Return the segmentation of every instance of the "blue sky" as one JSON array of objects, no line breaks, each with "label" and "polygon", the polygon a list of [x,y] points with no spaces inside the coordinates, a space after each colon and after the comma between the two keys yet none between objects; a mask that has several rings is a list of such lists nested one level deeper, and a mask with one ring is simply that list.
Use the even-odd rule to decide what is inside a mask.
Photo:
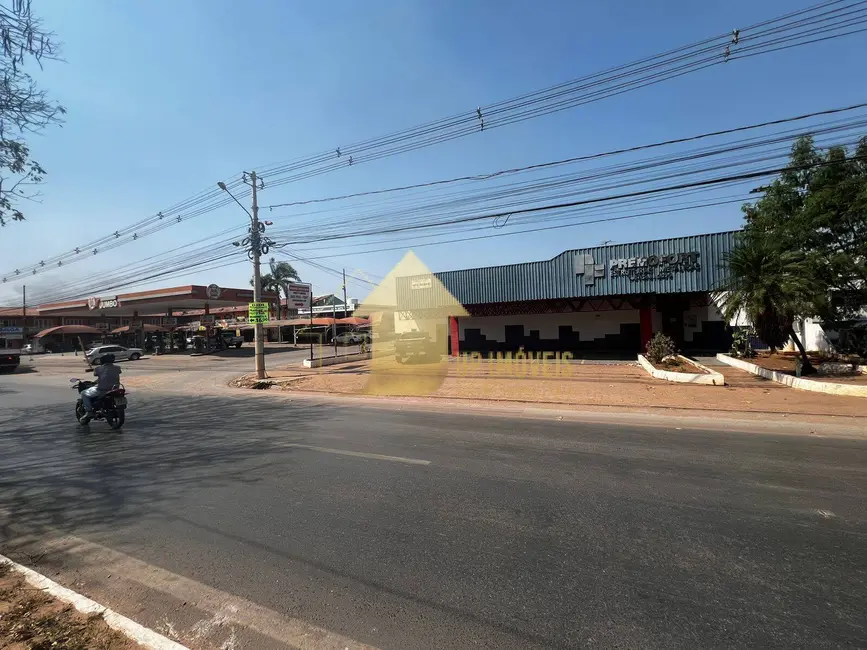
[{"label": "blue sky", "polygon": [[[33,8],[64,43],[65,63],[50,63],[36,76],[40,84],[69,109],[65,126],[32,139],[33,156],[48,170],[40,204],[26,205],[28,220],[0,230],[0,266],[6,271],[64,251],[150,215],[239,172],[314,153],[475,108],[781,14],[797,7],[787,1],[700,3],[676,0],[662,4],[627,0],[609,2],[525,1],[474,2],[405,0],[308,2],[203,0],[132,2],[105,0],[37,0]],[[565,112],[263,191],[260,202],[267,205],[502,169],[750,123],[863,101],[863,62],[867,57],[867,39],[864,34],[728,64]],[[570,248],[729,229],[741,224],[737,204],[658,217],[419,248],[417,254],[433,271],[548,258]],[[229,206],[101,256],[28,279],[29,292],[51,291],[122,270],[125,264],[245,222],[239,207]],[[342,248],[298,249],[299,256],[353,252],[321,262],[378,280],[402,257],[400,250],[365,255],[341,242]],[[190,283],[246,287],[251,269],[243,264],[148,284],[141,288]],[[297,262],[303,280],[313,281],[316,293],[334,292],[341,282],[316,268]],[[290,209],[262,213],[284,231],[309,218]],[[0,287],[1,303],[16,303],[18,284]],[[364,298],[366,285],[351,282],[348,294]]]}]

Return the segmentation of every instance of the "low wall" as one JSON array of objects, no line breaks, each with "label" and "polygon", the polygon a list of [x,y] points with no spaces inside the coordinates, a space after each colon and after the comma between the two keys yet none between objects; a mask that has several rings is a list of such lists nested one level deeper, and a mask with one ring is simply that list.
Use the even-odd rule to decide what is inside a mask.
[{"label": "low wall", "polygon": [[744,360],[735,358],[725,354],[718,354],[717,359],[726,364],[796,389],[847,396],[867,397],[867,386],[863,385],[842,384],[795,377],[786,373],[766,369]]},{"label": "low wall", "polygon": [[303,359],[303,366],[307,368],[312,368],[335,365],[342,363],[352,362],[370,359],[372,355],[371,351],[363,353],[358,353],[328,357],[316,358],[312,360],[308,359]]},{"label": "low wall", "polygon": [[725,386],[725,380],[723,375],[685,357],[677,354],[678,358],[689,364],[694,365],[706,371],[706,373],[687,373],[668,371],[658,369],[649,362],[644,355],[638,354],[638,361],[647,372],[655,378],[673,382],[696,384],[702,385]]}]

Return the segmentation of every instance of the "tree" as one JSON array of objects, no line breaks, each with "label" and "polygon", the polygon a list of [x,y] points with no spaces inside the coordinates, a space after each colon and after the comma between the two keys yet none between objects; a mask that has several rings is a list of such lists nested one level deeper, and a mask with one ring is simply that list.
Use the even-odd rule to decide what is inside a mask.
[{"label": "tree", "polygon": [[734,249],[727,255],[728,281],[723,290],[718,293],[717,300],[726,319],[730,321],[741,315],[746,317],[754,327],[760,339],[774,351],[784,345],[790,337],[801,354],[803,374],[814,374],[816,370],[809,361],[806,351],[794,328],[795,319],[812,313],[821,301],[822,290],[814,285],[805,253],[787,250],[769,235],[748,232],[743,235]]},{"label": "tree", "polygon": [[[290,263],[283,261],[277,262],[274,257],[269,260],[270,273],[261,276],[262,290],[276,292],[279,296],[282,289],[283,294],[287,301],[287,308],[288,310],[289,290],[289,284],[294,281],[300,281],[300,276]],[[278,303],[278,317],[282,317],[283,315]],[[254,282],[252,278],[249,284],[253,285]]]},{"label": "tree", "polygon": [[867,138],[862,138],[850,157],[844,147],[832,147],[823,153],[817,150],[811,138],[803,137],[793,145],[790,167],[767,187],[764,196],[754,204],[743,206],[746,221],[745,230],[748,234],[771,237],[782,250],[801,253],[804,257],[805,270],[821,290],[816,292],[817,303],[808,310],[812,316],[819,316],[831,324],[840,323],[853,318],[867,305]]},{"label": "tree", "polygon": [[18,206],[21,200],[33,200],[39,195],[26,189],[41,182],[46,172],[39,163],[31,158],[30,151],[24,136],[42,131],[47,125],[60,124],[66,108],[46,97],[45,91],[39,90],[32,77],[24,71],[25,64],[32,60],[42,68],[42,60],[57,60],[60,48],[54,41],[55,35],[42,29],[41,22],[31,14],[30,0],[12,0],[11,7],[0,3],[0,78],[0,226],[5,226],[7,221],[20,221],[26,217]]}]

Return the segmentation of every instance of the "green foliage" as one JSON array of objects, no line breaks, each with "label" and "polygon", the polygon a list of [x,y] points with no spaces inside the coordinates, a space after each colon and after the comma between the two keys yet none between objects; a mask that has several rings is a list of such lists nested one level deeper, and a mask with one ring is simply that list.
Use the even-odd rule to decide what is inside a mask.
[{"label": "green foliage", "polygon": [[751,358],[756,356],[750,340],[753,335],[752,328],[742,327],[736,330],[733,335],[733,340],[731,350],[731,355],[740,358]]},{"label": "green foliage", "polygon": [[802,271],[814,288],[814,298],[801,315],[817,316],[831,323],[839,323],[852,318],[867,304],[867,138],[862,138],[851,156],[843,147],[833,147],[824,152],[818,151],[809,136],[798,140],[793,147],[790,167],[768,186],[763,197],[754,204],[744,206],[747,235],[753,237],[769,237],[782,251],[801,254],[803,263]]},{"label": "green foliage", "polygon": [[23,70],[26,62],[34,62],[41,67],[43,60],[57,59],[58,51],[53,34],[43,30],[39,21],[31,15],[30,0],[12,0],[11,7],[0,3],[0,184],[0,226],[6,225],[7,220],[18,221],[25,219],[24,214],[18,206],[22,200],[34,200],[37,194],[28,189],[42,181],[46,173],[40,164],[30,157],[30,151],[24,136],[39,132],[48,125],[60,124],[66,111],[64,107],[48,99],[44,91],[39,90],[31,76]]},{"label": "green foliage", "polygon": [[646,358],[654,365],[661,363],[667,357],[676,354],[677,350],[674,341],[662,332],[657,332],[648,342],[646,346]]},{"label": "green foliage", "polygon": [[[300,281],[301,278],[292,265],[284,261],[277,262],[274,257],[269,260],[270,273],[261,276],[262,290],[280,294],[281,289],[288,303],[289,293],[288,285],[294,281]],[[252,277],[250,281],[251,287],[254,283]]]},{"label": "green foliage", "polygon": [[759,338],[773,349],[782,347],[793,333],[793,323],[796,318],[812,314],[814,306],[822,300],[822,294],[812,282],[808,267],[803,253],[784,249],[768,235],[747,234],[739,240],[738,245],[727,257],[729,272],[729,280],[724,292],[718,293],[717,300],[726,319],[731,321],[741,315],[746,317],[755,329]]}]

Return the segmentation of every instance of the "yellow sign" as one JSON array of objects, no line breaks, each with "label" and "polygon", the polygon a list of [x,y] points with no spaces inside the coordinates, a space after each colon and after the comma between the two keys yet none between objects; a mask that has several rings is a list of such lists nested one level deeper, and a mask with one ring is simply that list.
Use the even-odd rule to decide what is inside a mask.
[{"label": "yellow sign", "polygon": [[269,311],[268,304],[264,302],[252,302],[248,304],[248,322],[252,324],[263,324],[269,322]]}]

